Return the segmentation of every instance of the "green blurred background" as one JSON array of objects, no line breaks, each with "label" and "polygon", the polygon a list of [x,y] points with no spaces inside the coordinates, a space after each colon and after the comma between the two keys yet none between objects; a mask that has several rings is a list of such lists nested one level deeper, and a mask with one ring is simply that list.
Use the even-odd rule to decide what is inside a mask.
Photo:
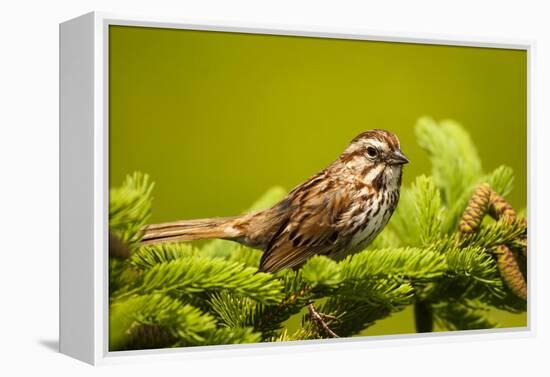
[{"label": "green blurred background", "polygon": [[[126,174],[139,170],[150,174],[156,183],[152,222],[239,214],[271,186],[278,185],[290,189],[332,162],[358,133],[375,127],[394,131],[401,141],[402,149],[411,161],[404,172],[404,184],[409,184],[417,175],[431,172],[428,156],[415,142],[414,125],[419,116],[428,115],[438,120],[451,118],[465,125],[477,146],[486,172],[502,164],[511,165],[516,175],[515,188],[509,198],[515,208],[526,208],[527,153],[527,56],[525,51],[515,50],[264,35],[118,26],[109,26],[109,120],[110,186],[119,186]],[[412,310],[405,310],[367,329],[366,335],[414,332]],[[494,311],[502,327],[526,325],[526,314],[516,315]]]}]

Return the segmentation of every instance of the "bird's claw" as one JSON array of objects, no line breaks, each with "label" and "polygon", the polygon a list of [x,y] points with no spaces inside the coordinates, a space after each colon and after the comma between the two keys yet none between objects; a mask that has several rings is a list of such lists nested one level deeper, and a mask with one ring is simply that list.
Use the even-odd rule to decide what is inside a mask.
[{"label": "bird's claw", "polygon": [[310,303],[307,305],[310,319],[314,322],[317,328],[318,335],[322,330],[331,337],[334,338],[340,338],[335,332],[331,330],[326,321],[326,320],[331,321],[339,321],[339,319],[334,316],[318,312],[313,303]]}]

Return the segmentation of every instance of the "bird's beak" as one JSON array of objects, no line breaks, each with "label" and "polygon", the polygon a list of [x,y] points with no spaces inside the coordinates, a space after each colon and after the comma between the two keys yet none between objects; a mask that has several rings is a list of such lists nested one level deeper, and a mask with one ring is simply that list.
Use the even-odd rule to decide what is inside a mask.
[{"label": "bird's beak", "polygon": [[389,164],[394,165],[401,165],[409,163],[409,161],[406,156],[405,156],[401,150],[397,149],[390,156],[387,160]]}]

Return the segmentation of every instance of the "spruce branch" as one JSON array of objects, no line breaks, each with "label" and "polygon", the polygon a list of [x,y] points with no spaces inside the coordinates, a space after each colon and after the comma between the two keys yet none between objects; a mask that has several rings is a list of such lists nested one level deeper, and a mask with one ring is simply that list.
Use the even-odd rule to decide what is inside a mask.
[{"label": "spruce branch", "polygon": [[233,328],[242,328],[251,326],[255,323],[258,312],[258,303],[250,298],[240,296],[232,294],[226,291],[212,293],[210,300],[210,305],[212,310],[216,315],[221,326]]},{"label": "spruce branch", "polygon": [[112,242],[109,247],[115,252],[120,249],[120,245],[125,245],[130,249],[136,246],[139,242],[141,238],[141,229],[145,224],[151,213],[152,201],[152,193],[154,185],[149,176],[140,172],[136,172],[131,175],[127,176],[120,188],[111,189],[109,195],[109,229],[111,234]]},{"label": "spruce branch", "polygon": [[402,247],[398,248],[368,250],[346,258],[340,264],[341,271],[344,280],[355,280],[372,279],[373,277],[406,279],[422,281],[432,280],[443,275],[446,270],[446,262],[444,256],[437,251],[431,248],[420,248]]},{"label": "spruce branch", "polygon": [[[149,326],[160,326],[175,339],[184,339],[197,342],[204,340],[203,334],[215,328],[215,322],[213,317],[190,305],[185,304],[168,296],[160,294],[151,294],[147,295],[136,295],[123,300],[118,300],[110,305],[109,328],[110,350],[124,349],[128,343],[136,343],[134,331],[143,331],[142,325]],[[161,340],[166,340],[167,336],[163,336]],[[156,333],[163,333],[158,328]]]},{"label": "spruce branch", "polygon": [[479,301],[466,300],[464,301],[459,301],[441,302],[434,306],[434,318],[438,326],[444,329],[453,331],[458,330],[487,329],[495,328],[498,324],[487,316],[488,312],[487,306],[480,303]]},{"label": "spruce branch", "polygon": [[503,197],[506,197],[512,191],[514,182],[514,175],[513,171],[509,166],[501,165],[492,172],[483,177],[480,181],[487,183],[490,188],[497,193]]},{"label": "spruce branch", "polygon": [[134,252],[130,259],[130,264],[139,269],[144,270],[148,270],[159,264],[170,262],[181,258],[198,257],[207,255],[206,253],[187,243],[169,243],[165,244],[161,244],[142,246]]},{"label": "spruce branch", "polygon": [[204,342],[197,343],[182,341],[175,345],[179,347],[183,346],[206,345],[242,344],[253,343],[257,343],[261,341],[261,334],[249,327],[243,328],[229,328],[221,327],[223,328],[218,328],[208,333],[204,341]]},{"label": "spruce branch", "polygon": [[126,297],[135,293],[144,294],[158,292],[170,292],[174,291],[188,293],[218,290],[228,290],[264,303],[271,303],[278,302],[283,296],[281,284],[269,274],[263,273],[257,273],[256,269],[246,266],[241,263],[227,261],[220,258],[209,258],[200,256],[176,259],[163,263],[157,264],[143,273],[130,289],[119,296],[115,296],[114,299]]},{"label": "spruce branch", "polygon": [[323,256],[314,256],[308,260],[308,261],[303,267],[301,272],[303,280],[313,288],[319,287],[328,288],[333,288],[337,286],[342,282],[341,269],[339,265],[335,261]]},{"label": "spruce branch", "polygon": [[[319,310],[324,313],[336,317],[335,321],[330,322],[330,328],[341,337],[346,337],[356,335],[371,326],[378,320],[382,319],[388,316],[392,313],[403,309],[410,301],[398,303],[394,302],[390,305],[380,305],[380,303],[373,303],[366,301],[351,299],[344,295],[332,296],[319,306]],[[311,322],[307,323],[304,318],[303,325],[305,332],[301,336],[309,339],[317,337],[316,332],[312,327]]]},{"label": "spruce branch", "polygon": [[166,348],[171,347],[176,343],[178,339],[172,335],[172,333],[165,327],[157,325],[144,325],[136,324],[128,330],[128,338],[125,342],[124,350],[131,350],[150,349],[159,348]]},{"label": "spruce branch", "polygon": [[482,174],[481,162],[476,148],[467,132],[454,121],[443,121],[438,124],[433,119],[425,117],[418,120],[415,130],[419,145],[429,153],[432,166],[432,176],[437,187],[441,190],[444,203],[453,203],[460,200],[464,192],[469,190]]},{"label": "spruce branch", "polygon": [[[393,217],[391,224],[401,241],[401,244],[412,246],[418,246],[427,245],[436,240],[441,236],[444,209],[441,200],[440,193],[431,177],[427,177],[423,175],[416,178],[416,179],[410,188],[405,188],[397,210]],[[411,221],[412,217],[416,221]]]},{"label": "spruce branch", "polygon": [[247,326],[262,334],[262,341],[276,336],[277,331],[281,330],[284,322],[301,310],[312,295],[312,291],[307,286],[301,277],[301,271],[296,272],[289,270],[284,270],[277,274],[277,277],[284,286],[285,297],[276,305],[268,305],[260,303],[245,297],[238,296],[227,291],[222,291],[211,296],[210,303],[215,316],[217,317],[221,326],[235,328],[239,328]]},{"label": "spruce branch", "polygon": [[496,221],[480,227],[475,233],[465,234],[461,235],[459,239],[459,245],[479,246],[485,249],[490,249],[502,244],[513,244],[519,240],[521,240],[526,231],[526,225],[523,219],[515,219],[517,220]]},{"label": "spruce branch", "polygon": [[452,278],[458,278],[470,281],[474,280],[490,286],[501,287],[501,281],[498,276],[498,270],[490,254],[486,253],[484,248],[477,246],[470,246],[463,248],[454,248],[445,252],[448,269],[447,273]]},{"label": "spruce branch", "polygon": [[[495,327],[486,309],[496,308],[512,312],[526,311],[526,287],[527,223],[504,199],[513,188],[513,171],[504,165],[484,175],[475,145],[462,127],[451,121],[436,122],[428,118],[421,118],[416,127],[419,144],[429,153],[432,164],[431,176],[418,176],[411,185],[402,189],[400,203],[390,223],[367,249],[339,261],[334,261],[322,256],[311,257],[299,271],[285,270],[273,274],[257,273],[261,252],[229,241],[214,240],[199,245],[179,243],[138,246],[142,228],[151,212],[153,184],[147,175],[136,173],[125,180],[122,187],[111,189],[110,210],[111,259],[110,264],[110,346],[111,350],[310,339],[329,336],[329,331],[321,332],[304,312],[312,302],[337,336],[352,336],[360,333],[378,321],[410,305],[415,305],[418,331],[431,331],[435,324],[442,329],[454,330]],[[249,210],[254,211],[270,207],[286,195],[285,189],[276,187],[265,193]],[[290,334],[286,327],[288,319],[302,315],[302,325]],[[484,218],[487,213],[497,220]]]}]

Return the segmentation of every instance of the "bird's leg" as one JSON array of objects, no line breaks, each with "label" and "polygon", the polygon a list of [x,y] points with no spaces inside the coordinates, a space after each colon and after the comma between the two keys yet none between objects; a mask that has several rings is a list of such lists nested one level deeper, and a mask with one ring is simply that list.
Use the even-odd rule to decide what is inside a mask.
[{"label": "bird's leg", "polygon": [[339,320],[335,316],[327,315],[319,312],[314,305],[312,301],[309,301],[307,305],[310,318],[315,324],[317,328],[317,332],[320,333],[321,329],[328,334],[331,338],[338,338],[339,336],[331,330],[325,320],[331,320],[329,321]]}]

